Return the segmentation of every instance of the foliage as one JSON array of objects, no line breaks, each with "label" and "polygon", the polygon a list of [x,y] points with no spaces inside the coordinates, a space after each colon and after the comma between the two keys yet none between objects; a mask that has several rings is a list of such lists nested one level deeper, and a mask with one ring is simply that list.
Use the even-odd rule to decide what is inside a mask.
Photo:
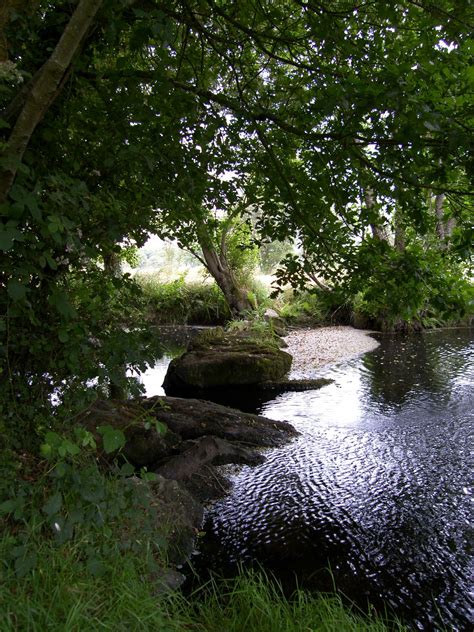
[{"label": "foliage", "polygon": [[253,277],[255,273],[259,260],[259,252],[254,240],[252,228],[250,224],[238,218],[233,220],[228,228],[225,240],[226,257],[229,265],[239,285],[247,289],[251,286]]},{"label": "foliage", "polygon": [[419,242],[410,243],[402,252],[383,243],[377,242],[367,242],[360,250],[360,256],[363,261],[359,268],[359,274],[354,274],[344,286],[353,298],[359,290],[355,304],[356,310],[384,328],[391,329],[405,322],[408,326],[412,323],[424,326],[447,324],[461,320],[472,308],[473,292],[472,284],[464,276],[460,267],[447,252],[432,248],[427,248]]},{"label": "foliage", "polygon": [[[130,324],[137,305],[138,287],[129,279],[107,278],[98,266],[88,265],[87,284],[82,274],[70,273],[51,280],[42,278],[37,286],[29,289],[28,298],[15,300],[3,305],[6,310],[4,331],[5,343],[2,349],[2,362],[7,380],[3,380],[0,392],[0,408],[4,422],[15,435],[21,430],[21,441],[34,442],[41,415],[49,419],[51,415],[58,422],[71,414],[71,409],[86,405],[94,395],[90,388],[101,391],[111,383],[122,384],[125,378],[120,368],[126,365],[131,368],[144,370],[146,364],[159,354],[159,349],[150,332],[140,323]],[[133,385],[128,379],[128,388]]]},{"label": "foliage", "polygon": [[[255,217],[260,240],[298,239],[301,253],[288,256],[279,278],[301,288],[308,278],[324,279],[348,298],[364,291],[363,278],[372,278],[363,299],[373,313],[409,306],[411,315],[429,304],[459,310],[461,304],[442,290],[446,281],[465,289],[450,259],[433,255],[429,280],[427,259],[410,233],[423,239],[433,233],[433,194],[446,194],[445,218],[457,223],[444,245],[460,259],[468,257],[469,179],[472,174],[469,149],[471,71],[468,63],[472,51],[467,5],[442,0],[434,7],[425,3],[362,2],[356,9],[342,2],[308,5],[292,0],[275,3],[243,2],[237,13],[233,4],[193,1],[184,3],[153,0],[140,7],[125,0],[118,2],[81,0],[73,7],[62,1],[7,4],[0,35],[4,54],[0,76],[0,331],[2,346],[2,422],[21,441],[47,422],[53,392],[77,407],[91,379],[101,387],[124,381],[124,366],[140,367],[155,354],[126,310],[139,290],[125,277],[103,273],[99,263],[144,243],[150,231],[176,237],[187,249],[199,245],[206,263],[219,281],[233,312],[242,312],[251,304],[228,268],[226,240],[232,223]],[[371,243],[368,232],[394,234],[407,231],[406,259]],[[422,272],[400,292],[392,274],[415,271],[419,256]],[[248,236],[236,233],[234,254],[249,255]],[[383,297],[384,281],[395,290],[393,296]]]},{"label": "foliage", "polygon": [[[0,626],[6,632],[22,629],[37,630],[115,630],[148,631],[163,630],[180,632],[185,629],[197,632],[219,632],[223,629],[234,632],[298,632],[303,629],[327,631],[384,632],[389,629],[404,630],[400,623],[372,615],[368,615],[344,605],[338,595],[313,595],[300,591],[289,601],[279,588],[263,575],[245,574],[232,581],[215,580],[187,598],[178,593],[170,594],[160,588],[160,574],[151,574],[140,558],[129,553],[123,555],[111,554],[101,572],[95,575],[85,567],[80,547],[75,544],[58,548],[44,540],[37,550],[37,567],[20,580],[11,569],[3,565],[1,572],[0,597]],[[0,542],[2,552],[10,546],[9,537],[5,535]]]},{"label": "foliage", "polygon": [[259,345],[270,345],[279,347],[279,341],[273,323],[262,316],[257,312],[251,312],[248,316],[248,320],[233,320],[228,324],[226,329],[231,333],[242,335]]},{"label": "foliage", "polygon": [[[65,437],[50,432],[43,447],[48,460],[39,460],[26,453],[13,455],[8,466],[3,468],[0,511],[1,526],[4,534],[2,555],[3,565],[1,570],[3,574],[12,572],[20,579],[31,573],[38,572],[38,553],[42,548],[61,547],[66,551],[74,550],[75,562],[96,577],[109,571],[110,558],[132,553],[151,569],[162,566],[166,557],[167,536],[170,526],[165,524],[153,498],[152,481],[130,476],[134,469],[126,463],[114,472],[105,472],[98,467],[95,457],[95,444],[92,434],[78,427],[73,436]],[[120,437],[108,447],[111,433],[104,430],[104,447],[114,449],[120,444]]]},{"label": "foliage", "polygon": [[220,289],[214,283],[188,283],[182,278],[168,282],[162,282],[153,275],[149,274],[135,277],[142,288],[145,300],[144,310],[147,318],[157,323],[164,324],[179,324],[202,325],[223,324],[230,316],[230,312]]},{"label": "foliage", "polygon": [[293,324],[297,324],[305,322],[309,322],[314,325],[323,324],[327,324],[327,314],[324,310],[321,299],[317,293],[305,292],[296,292],[292,290],[288,290],[279,296],[275,303],[281,317]]},{"label": "foliage", "polygon": [[294,247],[290,240],[281,241],[277,240],[275,241],[270,241],[264,242],[259,246],[260,266],[263,273],[268,274],[272,273],[285,256],[293,252]]},{"label": "foliage", "polygon": [[312,595],[299,589],[289,600],[284,594],[280,585],[262,573],[247,572],[230,581],[215,580],[190,598],[196,600],[196,614],[197,630],[216,632],[224,629],[230,632],[242,632],[246,630],[266,632],[294,632],[302,630],[317,630],[322,632],[339,631],[366,631],[381,632],[393,624],[393,629],[403,631],[403,627],[399,622],[386,620],[365,614],[355,607],[351,608],[345,606],[339,596],[326,594]]}]

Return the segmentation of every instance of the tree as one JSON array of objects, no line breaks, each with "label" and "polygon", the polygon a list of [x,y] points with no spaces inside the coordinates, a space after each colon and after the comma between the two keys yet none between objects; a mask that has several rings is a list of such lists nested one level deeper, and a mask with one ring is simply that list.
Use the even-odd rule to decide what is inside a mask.
[{"label": "tree", "polygon": [[[262,239],[299,238],[304,258],[288,256],[281,278],[302,285],[305,272],[346,291],[359,291],[368,275],[379,269],[378,283],[390,287],[400,270],[414,278],[397,304],[420,303],[422,285],[429,283],[434,292],[442,286],[444,264],[456,275],[447,256],[466,257],[470,169],[468,149],[470,122],[468,90],[473,78],[468,68],[469,44],[468,7],[446,0],[433,4],[423,2],[302,2],[298,0],[228,3],[215,0],[94,2],[90,0],[26,3],[10,0],[1,16],[3,56],[7,42],[9,63],[2,63],[0,100],[2,132],[0,190],[1,305],[4,370],[16,385],[6,393],[12,400],[41,391],[47,408],[49,390],[97,376],[104,384],[115,380],[116,367],[128,362],[138,367],[143,359],[137,328],[118,329],[124,306],[138,292],[127,278],[104,278],[99,261],[118,253],[123,242],[140,243],[157,223],[169,232],[177,226],[188,243],[200,242],[208,252],[209,266],[222,273],[226,285],[225,250],[210,252],[219,225],[213,216],[217,208],[233,214],[243,198],[259,208],[258,228]],[[446,195],[445,210],[457,222],[446,255],[438,256],[433,279],[419,243],[434,225],[429,196]],[[387,240],[370,238],[369,230],[379,222],[404,228],[405,247],[395,254]],[[374,205],[360,203],[372,191]]]}]

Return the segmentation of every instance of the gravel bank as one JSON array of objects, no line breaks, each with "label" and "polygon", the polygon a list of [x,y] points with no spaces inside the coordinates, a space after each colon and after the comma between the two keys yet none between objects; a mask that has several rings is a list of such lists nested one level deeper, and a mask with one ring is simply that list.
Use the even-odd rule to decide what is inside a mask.
[{"label": "gravel bank", "polygon": [[370,332],[356,329],[349,326],[337,326],[314,329],[302,329],[291,332],[284,338],[288,346],[287,351],[294,357],[290,377],[299,379],[312,377],[320,367],[352,358],[376,348],[380,344],[369,335]]}]

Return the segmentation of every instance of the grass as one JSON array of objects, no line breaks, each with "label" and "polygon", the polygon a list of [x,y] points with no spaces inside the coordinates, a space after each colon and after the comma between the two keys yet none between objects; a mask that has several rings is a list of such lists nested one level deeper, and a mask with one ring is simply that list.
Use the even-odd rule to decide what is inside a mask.
[{"label": "grass", "polygon": [[339,596],[323,594],[315,595],[299,590],[292,599],[287,599],[278,584],[272,581],[262,573],[251,572],[242,574],[234,580],[211,582],[207,587],[191,597],[196,613],[196,628],[191,628],[203,632],[242,632],[246,631],[265,632],[385,632],[389,629],[404,630],[398,622],[386,622],[373,615],[366,615],[360,611],[352,610],[345,606]]},{"label": "grass", "polygon": [[287,599],[279,585],[260,572],[247,572],[229,581],[214,579],[186,597],[179,591],[166,591],[164,581],[168,572],[168,531],[166,511],[157,498],[149,495],[149,483],[104,472],[95,465],[94,453],[65,458],[56,464],[33,457],[22,461],[19,454],[16,466],[0,467],[0,499],[7,498],[0,503],[0,632],[162,632],[295,632],[338,631],[385,632],[389,629],[403,629],[397,624],[388,629],[384,620],[347,607],[337,595],[313,595],[300,591],[291,599]]},{"label": "grass", "polygon": [[[262,574],[248,573],[229,581],[214,580],[186,598],[180,593],[163,593],[158,590],[159,585],[138,558],[130,554],[112,555],[100,577],[88,573],[80,557],[80,548],[70,544],[59,548],[46,540],[38,547],[36,568],[21,579],[3,562],[0,578],[0,629],[4,632],[80,632],[84,631],[143,632],[171,632],[187,630],[194,632],[346,632],[385,632],[389,629],[382,619],[347,608],[336,594],[313,596],[300,590],[291,601],[286,599],[278,585],[272,582]],[[392,622],[390,629],[403,630],[399,624]],[[6,545],[5,536],[0,542],[0,550]]]},{"label": "grass", "polygon": [[163,283],[157,275],[138,275],[136,279],[142,288],[145,299],[145,307],[150,319],[157,324],[203,325],[224,324],[230,317],[230,312],[220,289],[214,283],[186,283],[183,278]]}]

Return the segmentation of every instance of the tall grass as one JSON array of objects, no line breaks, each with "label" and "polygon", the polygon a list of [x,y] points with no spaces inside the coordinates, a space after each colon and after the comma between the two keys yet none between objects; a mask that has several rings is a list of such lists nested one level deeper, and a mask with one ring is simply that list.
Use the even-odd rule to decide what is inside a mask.
[{"label": "tall grass", "polygon": [[[403,631],[403,627],[399,622],[379,617],[346,607],[339,596],[326,594],[313,595],[299,589],[291,599],[285,597],[280,586],[262,573],[247,572],[230,581],[214,581],[191,597],[190,603],[194,606],[196,616],[194,629],[200,632],[242,632],[246,631],[267,632],[385,632],[389,629]],[[190,606],[184,601],[185,609]]]},{"label": "tall grass", "polygon": [[[140,559],[129,554],[112,555],[101,577],[93,576],[86,569],[80,558],[80,549],[71,544],[59,548],[45,540],[38,549],[38,561],[35,569],[20,579],[12,569],[2,564],[0,580],[0,629],[4,632],[86,632],[92,631],[135,632],[175,632],[188,630],[194,632],[352,632],[385,632],[389,629],[383,620],[346,608],[338,596],[329,595],[312,596],[300,590],[291,601],[286,599],[279,587],[261,574],[244,574],[231,581],[214,580],[185,599],[181,593],[164,593],[158,575],[148,574]],[[390,629],[403,630],[399,623],[392,623]],[[0,542],[0,550],[5,546],[5,536]]]},{"label": "tall grass", "polygon": [[145,308],[149,319],[158,324],[205,325],[224,324],[230,317],[230,312],[220,289],[213,283],[187,283],[183,278],[163,283],[157,275],[140,275],[135,278],[142,288],[145,299]]}]

